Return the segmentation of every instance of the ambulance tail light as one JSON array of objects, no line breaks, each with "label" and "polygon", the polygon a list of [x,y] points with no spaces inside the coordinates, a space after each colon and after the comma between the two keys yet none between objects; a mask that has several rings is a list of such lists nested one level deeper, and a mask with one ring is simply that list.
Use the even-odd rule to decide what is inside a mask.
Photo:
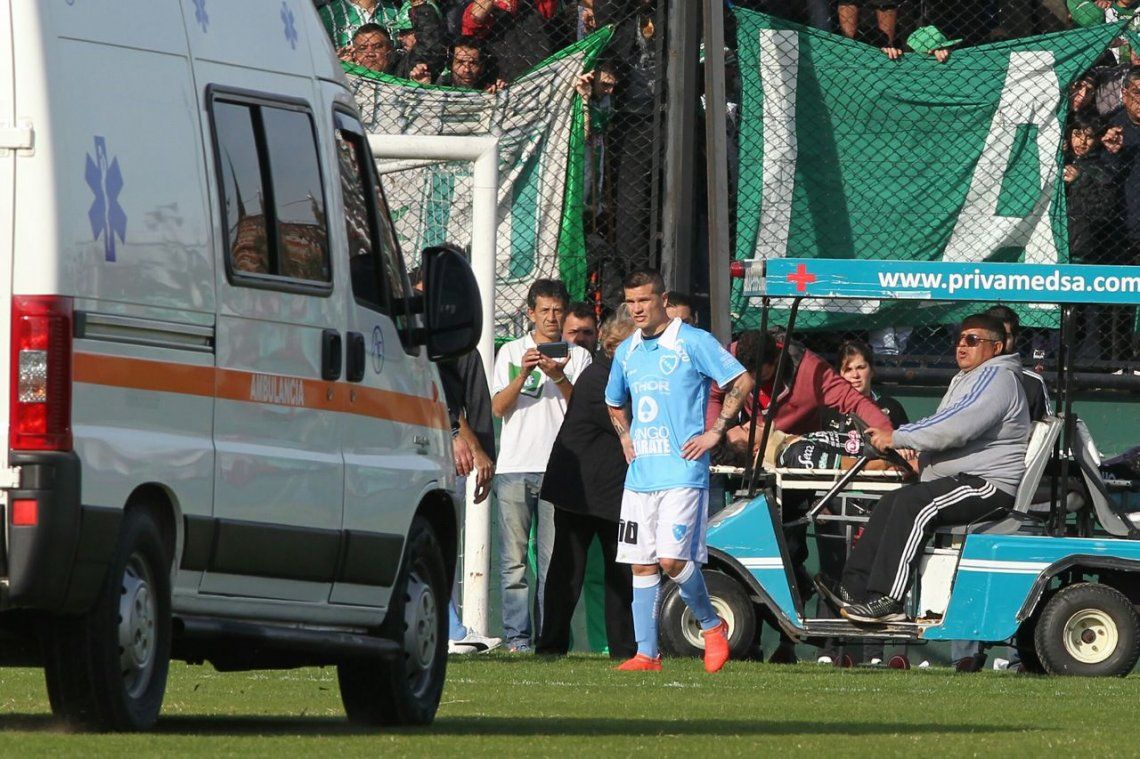
[{"label": "ambulance tail light", "polygon": [[12,300],[12,318],[10,358],[10,394],[9,449],[23,451],[70,451],[72,447],[71,418],[71,371],[73,310],[71,298],[52,296],[14,296]]}]

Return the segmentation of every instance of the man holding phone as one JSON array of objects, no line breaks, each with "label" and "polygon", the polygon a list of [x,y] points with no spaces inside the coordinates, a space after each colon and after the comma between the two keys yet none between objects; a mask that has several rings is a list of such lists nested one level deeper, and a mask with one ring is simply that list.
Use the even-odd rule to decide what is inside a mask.
[{"label": "man holding phone", "polygon": [[[534,325],[534,331],[501,347],[495,361],[492,382],[492,411],[503,420],[495,481],[501,543],[500,567],[504,637],[511,652],[530,653],[541,624],[545,578],[553,545],[553,505],[539,498],[544,474],[553,444],[564,418],[574,381],[591,362],[589,351],[562,341],[562,330],[569,303],[568,291],[560,280],[539,279],[531,286],[527,298],[527,315]],[[537,520],[538,527],[536,595],[533,627],[529,607],[530,592],[526,574],[528,547],[532,524]]]}]

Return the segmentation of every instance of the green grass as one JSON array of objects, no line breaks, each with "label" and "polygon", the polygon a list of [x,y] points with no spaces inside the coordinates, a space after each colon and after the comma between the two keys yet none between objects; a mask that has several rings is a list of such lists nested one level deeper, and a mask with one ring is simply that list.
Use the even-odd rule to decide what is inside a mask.
[{"label": "green grass", "polygon": [[1050,751],[1065,755],[1136,755],[1140,745],[1131,731],[1133,710],[1140,699],[1140,676],[1115,681],[1031,677],[989,672],[967,675],[944,669],[908,671],[842,670],[806,664],[790,667],[732,661],[719,675],[705,675],[698,661],[667,661],[664,673],[616,673],[607,659],[581,656],[553,662],[503,655],[450,661],[448,684],[436,722],[431,728],[369,732],[350,728],[343,719],[334,671],[312,669],[287,672],[220,674],[207,667],[173,666],[162,718],[155,732],[147,735],[71,735],[52,723],[39,670],[0,670],[0,724],[3,754],[177,754],[311,756],[542,756],[685,755],[693,757],[735,755],[765,756],[788,752],[817,756],[1038,755]]}]

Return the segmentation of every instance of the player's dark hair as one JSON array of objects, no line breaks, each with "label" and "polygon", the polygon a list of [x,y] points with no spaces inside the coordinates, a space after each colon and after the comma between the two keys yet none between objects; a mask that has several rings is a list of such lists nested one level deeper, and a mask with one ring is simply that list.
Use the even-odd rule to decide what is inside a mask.
[{"label": "player's dark hair", "polygon": [[535,281],[531,286],[527,295],[527,305],[529,309],[534,309],[536,305],[538,297],[555,298],[560,300],[565,308],[569,303],[569,295],[564,283],[560,280],[542,278]]},{"label": "player's dark hair", "polygon": [[969,329],[980,329],[986,331],[990,339],[1002,341],[1003,347],[1003,353],[1008,348],[1003,320],[991,315],[987,312],[970,315],[963,320],[960,326],[960,332]]},{"label": "player's dark hair", "polygon": [[837,372],[842,372],[846,363],[850,358],[858,356],[863,358],[867,365],[873,369],[874,365],[874,355],[873,350],[870,345],[861,340],[855,339],[850,339],[841,343],[838,349],[836,360],[834,367]]},{"label": "player's dark hair", "polygon": [[739,362],[750,372],[754,371],[757,366],[757,361],[762,350],[764,365],[772,365],[776,363],[779,351],[775,338],[769,333],[763,333],[758,330],[747,330],[738,337],[735,354]]},{"label": "player's dark hair", "polygon": [[677,291],[669,291],[665,293],[665,300],[669,306],[678,307],[684,307],[693,308],[690,296],[684,293]]},{"label": "player's dark hair", "polygon": [[598,324],[597,315],[593,305],[586,301],[580,301],[571,304],[568,309],[567,316],[573,316],[579,319],[594,319],[595,326]]},{"label": "player's dark hair", "polygon": [[624,289],[631,289],[641,287],[647,285],[652,285],[654,294],[664,294],[665,290],[663,278],[659,272],[651,269],[638,269],[628,274],[623,280],[622,285]]}]

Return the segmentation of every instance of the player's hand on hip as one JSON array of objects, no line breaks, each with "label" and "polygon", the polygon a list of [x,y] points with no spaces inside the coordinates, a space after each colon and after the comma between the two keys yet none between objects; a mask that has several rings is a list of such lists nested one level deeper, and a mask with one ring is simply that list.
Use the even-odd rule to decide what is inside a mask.
[{"label": "player's hand on hip", "polygon": [[622,435],[620,439],[621,441],[623,452],[627,464],[632,464],[636,456],[631,438],[627,435]]},{"label": "player's hand on hip", "polygon": [[710,430],[700,435],[689,439],[682,447],[682,458],[686,460],[696,460],[700,458],[719,443],[722,434],[712,430]]}]

